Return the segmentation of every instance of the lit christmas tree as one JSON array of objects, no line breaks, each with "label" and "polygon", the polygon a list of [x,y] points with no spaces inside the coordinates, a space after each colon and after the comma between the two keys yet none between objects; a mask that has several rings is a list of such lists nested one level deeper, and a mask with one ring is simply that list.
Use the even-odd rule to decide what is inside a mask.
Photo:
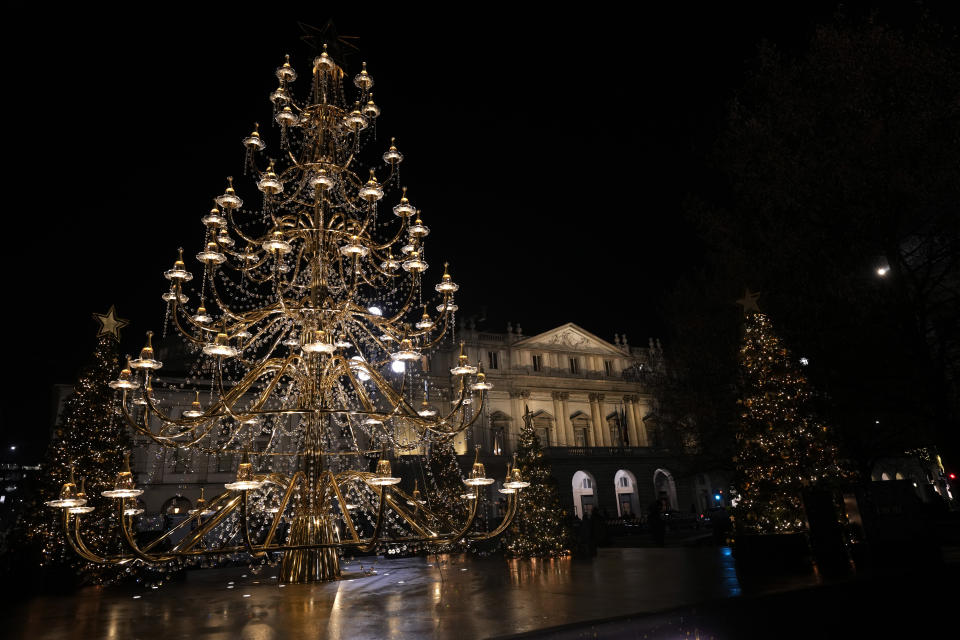
[{"label": "lit christmas tree", "polygon": [[[472,496],[471,492],[467,491],[463,482],[463,477],[452,441],[441,441],[430,445],[425,467],[432,485],[427,493],[428,505],[443,525],[449,529],[461,527],[469,510],[466,496]],[[441,545],[438,551],[461,551],[466,547],[458,539]]]},{"label": "lit christmas tree", "polygon": [[115,411],[115,391],[108,386],[119,370],[119,329],[128,322],[117,318],[113,306],[106,315],[94,314],[101,324],[93,360],[81,373],[72,393],[65,402],[61,419],[52,438],[41,469],[40,482],[32,503],[27,509],[24,519],[26,534],[40,554],[40,564],[46,566],[71,566],[84,582],[99,584],[111,582],[129,573],[131,562],[124,566],[108,566],[86,562],[67,548],[63,532],[63,513],[45,506],[44,502],[60,497],[62,487],[72,476],[71,466],[83,470],[84,478],[76,477],[77,489],[85,491],[87,503],[82,508],[96,507],[81,520],[83,536],[94,552],[105,553],[117,551],[108,547],[108,540],[116,541],[119,531],[114,501],[100,495],[102,491],[111,489],[124,460],[124,452],[130,448],[130,439]]},{"label": "lit christmas tree", "polygon": [[511,557],[558,557],[568,555],[571,547],[572,533],[565,519],[565,514],[560,505],[557,483],[552,474],[551,465],[543,456],[541,444],[530,419],[529,410],[525,409],[524,424],[521,430],[515,461],[520,479],[531,484],[522,491],[521,507],[510,528],[505,543],[506,554]]},{"label": "lit christmas tree", "polygon": [[740,351],[741,397],[738,401],[741,409],[737,431],[738,453],[735,459],[737,470],[737,486],[740,498],[735,510],[737,528],[740,533],[761,534],[791,533],[807,529],[801,491],[810,486],[843,478],[843,474],[837,463],[837,451],[829,436],[827,427],[812,416],[809,406],[812,394],[806,379],[774,331],[770,320],[756,305],[756,295],[748,292],[741,302],[747,315],[744,338]]}]

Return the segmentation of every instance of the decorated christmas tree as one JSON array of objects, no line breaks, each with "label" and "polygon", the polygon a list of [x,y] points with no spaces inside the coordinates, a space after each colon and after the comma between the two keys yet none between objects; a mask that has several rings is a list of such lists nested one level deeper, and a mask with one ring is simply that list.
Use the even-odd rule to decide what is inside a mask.
[{"label": "decorated christmas tree", "polygon": [[119,328],[125,325],[127,321],[117,319],[112,306],[107,315],[94,314],[102,322],[91,364],[82,371],[72,393],[67,399],[42,465],[38,489],[24,517],[26,535],[38,551],[40,564],[47,567],[71,566],[83,582],[99,584],[111,582],[126,574],[126,568],[87,563],[65,546],[61,511],[44,505],[46,501],[57,499],[65,482],[70,481],[73,467],[83,470],[84,478],[75,477],[77,488],[85,491],[87,502],[85,507],[96,507],[81,517],[80,524],[84,539],[95,553],[108,554],[118,550],[108,548],[108,540],[118,541],[118,525],[114,501],[100,495],[102,491],[110,489],[124,462],[124,454],[130,447],[129,436],[115,412],[115,392],[108,385],[120,369],[119,354]]},{"label": "decorated christmas tree", "polygon": [[525,409],[524,424],[521,430],[515,462],[520,479],[531,484],[520,495],[520,507],[505,540],[506,555],[513,557],[557,557],[569,554],[572,540],[572,533],[566,521],[564,510],[560,506],[557,483],[552,475],[551,464],[544,458],[541,444],[533,426],[529,411]]},{"label": "decorated christmas tree", "polygon": [[843,475],[837,463],[837,452],[826,426],[814,417],[810,404],[812,394],[807,380],[773,329],[771,321],[756,305],[756,295],[749,292],[741,302],[746,313],[745,331],[739,357],[741,382],[740,413],[737,430],[738,451],[735,460],[737,471],[737,487],[740,498],[735,510],[737,530],[742,533],[755,534],[793,533],[807,528],[802,496],[804,489],[838,480]]},{"label": "decorated christmas tree", "polygon": [[[439,525],[451,530],[463,526],[465,517],[469,510],[465,496],[472,495],[465,487],[462,474],[452,441],[433,442],[428,451],[426,468],[431,486],[426,493],[430,509],[441,521]],[[441,551],[463,550],[464,546],[459,540],[441,545]]]}]

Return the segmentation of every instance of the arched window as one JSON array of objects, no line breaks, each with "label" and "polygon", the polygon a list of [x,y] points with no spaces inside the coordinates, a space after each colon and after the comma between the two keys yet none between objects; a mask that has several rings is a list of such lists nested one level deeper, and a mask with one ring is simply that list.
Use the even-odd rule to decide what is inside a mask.
[{"label": "arched window", "polygon": [[572,479],[572,487],[574,508],[576,516],[581,519],[590,514],[594,509],[596,504],[594,491],[595,481],[594,477],[589,472],[578,470],[574,475]]},{"label": "arched window", "polygon": [[622,518],[631,518],[639,514],[639,498],[637,488],[636,479],[633,473],[627,470],[622,469],[617,471],[615,478],[615,489],[617,500],[618,515]]},{"label": "arched window", "polygon": [[654,484],[655,494],[658,499],[666,499],[668,508],[672,510],[679,510],[676,489],[676,485],[671,473],[665,469],[660,468],[655,471],[654,476]]}]

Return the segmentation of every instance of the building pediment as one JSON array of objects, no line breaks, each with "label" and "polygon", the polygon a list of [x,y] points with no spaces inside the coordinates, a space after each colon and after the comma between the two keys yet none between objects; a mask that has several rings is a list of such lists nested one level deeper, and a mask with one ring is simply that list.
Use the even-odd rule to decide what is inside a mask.
[{"label": "building pediment", "polygon": [[543,333],[523,339],[513,344],[514,347],[558,351],[579,352],[615,355],[625,355],[624,350],[592,334],[573,323],[569,323]]}]

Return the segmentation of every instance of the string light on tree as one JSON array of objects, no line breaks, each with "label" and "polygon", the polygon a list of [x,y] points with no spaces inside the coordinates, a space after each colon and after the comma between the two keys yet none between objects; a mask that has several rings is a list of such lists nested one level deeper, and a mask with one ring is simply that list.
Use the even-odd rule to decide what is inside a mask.
[{"label": "string light on tree", "polygon": [[810,406],[812,395],[807,380],[776,334],[769,318],[758,309],[757,295],[748,291],[739,302],[746,313],[744,336],[739,355],[741,383],[740,412],[736,435],[738,446],[736,459],[738,497],[735,514],[738,531],[745,533],[769,534],[798,532],[807,528],[801,494],[805,488],[815,484],[833,482],[845,476],[837,462],[837,450],[826,426],[813,415]]},{"label": "string light on tree", "polygon": [[514,521],[504,542],[506,553],[512,557],[561,557],[569,554],[572,542],[572,533],[565,519],[565,513],[560,505],[558,485],[552,474],[551,465],[543,455],[542,446],[534,428],[529,409],[525,407],[524,420],[512,469],[503,485],[503,493],[513,499],[514,492],[523,491],[524,508]]}]

